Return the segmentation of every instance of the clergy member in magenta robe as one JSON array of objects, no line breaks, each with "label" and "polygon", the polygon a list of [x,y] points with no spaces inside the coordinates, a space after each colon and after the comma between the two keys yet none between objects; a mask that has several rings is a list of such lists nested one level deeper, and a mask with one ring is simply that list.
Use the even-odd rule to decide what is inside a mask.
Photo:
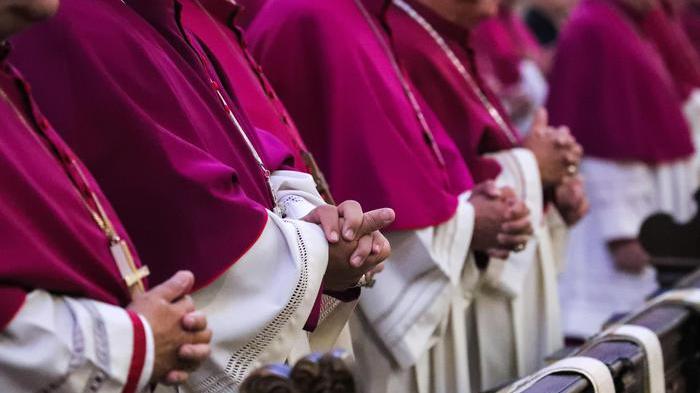
[{"label": "clergy member in magenta robe", "polygon": [[[492,240],[496,232],[483,226],[484,213],[490,209],[479,192],[470,200],[472,179],[457,148],[401,69],[391,48],[385,15],[390,2],[382,0],[270,0],[248,31],[251,47],[280,96],[297,123],[306,143],[317,158],[336,196],[356,199],[367,206],[387,205],[396,210],[397,218],[388,236],[392,242],[393,256],[373,289],[364,292],[360,300],[361,318],[353,322],[353,336],[362,392],[424,391],[429,384],[442,384],[448,392],[470,392],[466,341],[470,299],[481,274],[469,249],[484,251],[484,235]],[[521,203],[511,207],[521,211],[517,233],[530,229]],[[500,244],[489,241],[490,247],[510,249],[519,248],[515,243]],[[503,208],[501,200],[490,200],[499,210]],[[518,235],[520,242],[528,238]]]},{"label": "clergy member in magenta robe", "polygon": [[545,54],[515,8],[517,0],[502,0],[498,15],[480,23],[473,31],[473,44],[477,50],[479,62],[487,81],[503,101],[515,125],[522,134],[531,128],[536,113],[540,107],[544,105],[547,93],[547,86],[544,74],[549,62]]},{"label": "clergy member in magenta robe", "polygon": [[[294,123],[264,75],[261,68],[255,61],[249,52],[242,31],[236,24],[241,7],[226,0],[180,0],[182,7],[182,26],[198,39],[208,58],[214,65],[225,89],[237,97],[243,109],[255,126],[271,132],[288,146],[295,156],[295,169],[312,173],[318,190],[326,201],[333,201],[327,184],[313,157],[304,144]],[[310,337],[311,348],[302,344],[295,352],[303,356],[311,352],[325,352],[338,347],[350,348],[350,341],[346,327],[347,320],[356,306],[356,302],[339,302],[327,296],[323,301],[335,303],[332,312],[324,312],[324,320]]]},{"label": "clergy member in magenta robe", "polygon": [[[348,274],[350,257],[367,255],[352,255],[358,241],[347,241],[346,228],[325,234],[317,224],[299,219],[311,212],[307,220],[328,219],[327,211],[337,215],[336,208],[324,205],[309,174],[287,170],[291,154],[269,134],[255,132],[235,102],[221,87],[195,42],[182,38],[174,6],[171,1],[64,0],[56,18],[16,37],[14,59],[36,88],[38,102],[45,107],[46,114],[90,168],[113,203],[143,257],[149,261],[152,282],[158,283],[177,269],[190,269],[196,274],[194,300],[208,316],[214,336],[212,355],[200,370],[190,377],[186,390],[232,389],[258,364],[284,360],[303,332],[302,327],[312,328],[319,310],[314,308],[322,283],[326,289],[339,290],[354,286],[365,269],[363,265]],[[382,210],[371,216],[380,224],[393,218],[392,211]],[[367,258],[369,267],[384,257],[382,251]],[[355,227],[355,237],[368,229]],[[336,241],[329,245],[327,238],[336,235]],[[354,211],[354,222],[363,221]]]},{"label": "clergy member in magenta robe", "polygon": [[[141,296],[148,288],[147,277],[134,274],[146,272],[122,224],[92,176],[57,134],[33,102],[28,85],[6,60],[10,47],[3,42],[0,55],[0,120],[3,130],[0,140],[0,208],[3,218],[0,222],[0,245],[3,255],[0,273],[0,384],[5,393],[57,390],[71,391],[142,392],[152,383],[168,378],[172,382],[183,382],[177,375],[168,375],[202,361],[208,352],[206,343],[210,334],[202,329],[205,319],[190,313],[193,308],[189,300],[173,301],[187,294],[193,281],[190,273],[182,272],[145,296]],[[9,9],[4,1],[0,3],[2,39],[31,22],[26,16],[42,19],[55,12],[58,2],[26,3]],[[183,358],[178,355],[182,344],[201,354]],[[191,347],[190,342],[200,342],[199,348]],[[111,251],[110,244],[118,248],[119,254]],[[163,342],[173,345],[171,349],[163,348]],[[164,296],[165,290],[173,292],[169,297]],[[131,260],[117,259],[118,254]]]},{"label": "clergy member in magenta robe", "polygon": [[[567,167],[579,165],[580,149],[573,141],[559,149],[556,143],[557,130],[545,129],[530,132],[523,143],[495,96],[486,85],[478,71],[469,33],[475,24],[498,11],[496,2],[486,0],[470,3],[455,1],[441,2],[426,0],[396,0],[389,12],[389,22],[398,57],[402,60],[413,82],[444,125],[477,180],[493,179],[512,188],[527,201],[537,233],[524,252],[514,254],[506,261],[491,261],[486,274],[485,284],[475,297],[476,319],[479,355],[472,367],[479,367],[480,390],[489,390],[542,368],[545,357],[563,347],[563,339],[559,323],[559,308],[557,286],[557,268],[547,224],[543,215],[545,207],[544,189],[563,188]],[[566,155],[572,155],[574,160],[567,161]]]},{"label": "clergy member in magenta robe", "polygon": [[229,92],[237,96],[244,111],[254,126],[270,132],[287,145],[295,157],[295,169],[308,172],[313,175],[320,193],[328,201],[332,201],[328,186],[313,157],[306,147],[294,123],[258,65],[249,52],[242,31],[238,26],[238,15],[249,11],[247,7],[243,8],[239,5],[226,0],[181,0],[183,27],[199,40],[218,73],[222,82]]},{"label": "clergy member in magenta robe", "polygon": [[673,81],[659,54],[641,32],[641,24],[655,3],[629,0],[584,0],[574,12],[571,21],[563,35],[551,76],[552,91],[548,103],[553,122],[568,125],[586,153],[581,167],[587,192],[591,200],[591,213],[572,231],[566,270],[560,281],[565,334],[585,338],[598,330],[613,313],[625,312],[644,303],[645,297],[657,288],[654,269],[648,265],[648,257],[636,240],[641,223],[650,214],[659,210],[670,212],[682,222],[693,215],[692,193],[696,190],[696,177],[692,168],[693,142],[681,110],[682,104]]},{"label": "clergy member in magenta robe", "polygon": [[[662,57],[676,86],[678,93],[683,101],[683,108],[685,116],[691,127],[696,145],[700,140],[700,55],[695,50],[683,27],[681,16],[681,7],[669,0],[656,0],[656,6],[644,19],[642,26],[646,35],[652,41]],[[696,164],[700,171],[700,157],[696,155]]]}]

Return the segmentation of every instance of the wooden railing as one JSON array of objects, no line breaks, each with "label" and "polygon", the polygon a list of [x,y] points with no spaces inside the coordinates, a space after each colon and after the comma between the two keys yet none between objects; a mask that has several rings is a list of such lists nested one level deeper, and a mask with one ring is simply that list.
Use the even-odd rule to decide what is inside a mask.
[{"label": "wooden railing", "polygon": [[[656,333],[662,346],[665,372],[666,392],[673,393],[700,392],[700,315],[695,311],[682,305],[658,303],[650,306],[641,311],[626,317],[626,323],[645,327]],[[614,379],[617,393],[644,393],[644,350],[630,341],[604,341],[593,338],[575,355],[597,358],[608,366]],[[589,381],[580,375],[568,373],[559,373],[544,378],[525,391],[529,393],[579,393],[592,391]],[[688,276],[675,286],[678,288],[700,288],[700,270]]]}]

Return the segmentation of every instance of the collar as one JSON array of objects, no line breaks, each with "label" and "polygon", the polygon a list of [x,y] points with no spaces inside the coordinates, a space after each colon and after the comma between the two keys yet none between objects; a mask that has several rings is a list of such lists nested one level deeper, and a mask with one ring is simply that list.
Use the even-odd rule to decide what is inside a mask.
[{"label": "collar", "polygon": [[411,5],[417,13],[421,15],[440,35],[450,40],[454,40],[461,44],[468,43],[470,34],[469,30],[445,18],[426,5],[417,0],[403,0]]}]

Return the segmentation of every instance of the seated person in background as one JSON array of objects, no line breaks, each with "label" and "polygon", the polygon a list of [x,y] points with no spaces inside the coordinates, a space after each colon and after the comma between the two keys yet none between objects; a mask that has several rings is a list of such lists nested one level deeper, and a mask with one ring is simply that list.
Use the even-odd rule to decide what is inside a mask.
[{"label": "seated person in background", "polygon": [[1,0],[0,5],[0,38],[3,42],[0,75],[0,121],[3,131],[0,135],[0,209],[0,249],[4,258],[0,268],[0,384],[4,393],[21,393],[52,390],[63,391],[140,392],[156,382],[175,384],[184,382],[190,372],[209,355],[211,334],[205,317],[195,309],[189,293],[195,280],[190,272],[179,272],[158,286],[147,291],[147,273],[118,217],[90,173],[52,128],[33,101],[27,84],[6,60],[9,50],[6,40],[17,31],[54,13],[58,5],[58,0],[16,1]]},{"label": "seated person in background", "polygon": [[[477,335],[475,348],[478,355],[470,365],[482,391],[489,390],[543,367],[545,357],[563,347],[563,336],[560,328],[557,284],[558,266],[553,250],[545,214],[546,201],[544,189],[549,194],[558,194],[559,209],[572,225],[586,212],[586,200],[581,191],[581,181],[575,175],[582,151],[566,129],[548,127],[546,111],[542,110],[531,132],[522,140],[496,97],[484,82],[475,63],[475,54],[470,39],[470,32],[479,21],[494,15],[498,9],[498,0],[482,0],[471,2],[456,0],[396,0],[389,12],[389,23],[397,52],[413,82],[439,118],[454,141],[477,182],[493,180],[499,185],[511,187],[528,205],[536,234],[522,252],[512,254],[507,260],[491,260],[481,287],[475,297]],[[562,203],[565,198],[574,200],[574,204]]]},{"label": "seated person in background", "polygon": [[[389,206],[397,211],[397,219],[388,232],[394,253],[375,286],[362,294],[359,316],[351,324],[362,392],[412,392],[434,387],[446,392],[470,392],[467,338],[470,333],[471,300],[488,254],[506,258],[510,251],[524,248],[532,231],[527,207],[510,189],[499,190],[492,184],[474,186],[469,172],[456,146],[404,73],[393,51],[387,26],[386,13],[390,0],[269,0],[247,32],[251,47],[281,98],[294,118],[307,145],[317,158],[336,197],[356,199],[367,206]],[[472,251],[479,251],[479,266]]]},{"label": "seated person in background", "polygon": [[581,166],[586,191],[591,203],[590,214],[572,229],[566,267],[560,281],[565,334],[583,339],[599,330],[604,322],[614,313],[627,312],[640,305],[657,287],[654,269],[649,263],[649,257],[636,239],[644,218],[656,211],[666,211],[682,222],[694,214],[693,192],[698,189],[693,160],[694,149],[689,128],[682,112],[682,102],[669,71],[641,25],[655,6],[656,0],[584,0],[574,12],[562,36],[550,79],[552,89],[548,104],[553,123],[568,125],[586,153]]},{"label": "seated person in background", "polygon": [[323,312],[321,293],[331,291],[344,300],[357,299],[361,277],[385,260],[391,248],[378,229],[394,221],[392,209],[380,209],[364,214],[357,202],[346,201],[336,207],[325,204],[310,174],[295,171],[293,159],[287,148],[273,136],[251,124],[210,63],[198,41],[181,29],[177,2],[144,0],[64,0],[55,18],[15,37],[12,59],[35,87],[37,99],[58,131],[86,163],[114,205],[142,256],[149,261],[152,283],[158,283],[177,270],[190,270],[196,274],[193,296],[196,305],[207,315],[213,333],[212,354],[182,389],[190,391],[234,390],[251,370],[263,364],[285,361],[307,330],[313,330]]}]

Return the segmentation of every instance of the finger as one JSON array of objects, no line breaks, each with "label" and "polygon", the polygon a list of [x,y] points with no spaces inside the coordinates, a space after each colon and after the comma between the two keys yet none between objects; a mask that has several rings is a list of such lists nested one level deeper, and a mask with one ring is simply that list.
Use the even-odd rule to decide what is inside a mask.
[{"label": "finger", "polygon": [[180,361],[188,363],[195,363],[194,367],[199,363],[203,362],[211,353],[211,348],[209,344],[184,344],[179,348],[178,353],[178,357]]},{"label": "finger", "polygon": [[483,190],[482,188],[483,194],[492,199],[496,199],[501,197],[502,196],[502,192],[503,190],[496,185],[495,182],[491,181],[486,181],[488,182],[483,183]]},{"label": "finger", "polygon": [[391,254],[391,246],[388,240],[382,236],[381,239],[381,247],[379,252],[375,254],[370,255],[367,260],[365,264],[372,265],[376,265],[381,263],[387,259]]},{"label": "finger", "polygon": [[372,250],[372,244],[373,238],[371,235],[367,235],[360,238],[357,247],[353,253],[351,257],[350,262],[351,266],[357,268],[361,267],[367,258],[370,254]]},{"label": "finger", "polygon": [[500,188],[500,193],[503,199],[508,200],[517,200],[517,197],[515,192],[511,187],[505,186]]},{"label": "finger", "polygon": [[389,208],[383,208],[374,210],[364,213],[362,225],[361,226],[357,233],[358,236],[364,236],[391,225],[395,219],[395,212]]},{"label": "finger", "polygon": [[163,283],[150,290],[149,293],[155,296],[162,298],[168,302],[172,302],[182,297],[190,292],[194,283],[194,275],[188,271],[180,271]]},{"label": "finger", "polygon": [[509,207],[509,209],[506,214],[506,218],[512,221],[519,220],[523,218],[528,217],[530,213],[529,209],[526,204],[521,201],[518,201]]},{"label": "finger", "polygon": [[338,214],[344,218],[342,233],[346,241],[353,241],[356,239],[355,235],[362,224],[363,218],[363,212],[359,203],[355,201],[350,200],[342,203],[338,206]]},{"label": "finger", "polygon": [[500,259],[506,259],[510,256],[510,252],[508,250],[498,249],[490,249],[486,251],[488,252],[486,253],[490,256],[489,257]]},{"label": "finger", "polygon": [[207,328],[207,318],[201,311],[195,311],[188,314],[183,317],[183,329],[192,332],[200,331]]},{"label": "finger", "polygon": [[506,222],[501,227],[502,233],[509,235],[531,235],[533,231],[531,223],[529,217],[525,217],[518,220]]},{"label": "finger", "polygon": [[195,332],[188,335],[189,339],[189,343],[194,344],[207,344],[211,342],[212,337],[213,333],[212,333],[211,329],[207,329]]},{"label": "finger", "polygon": [[541,108],[536,112],[531,130],[533,132],[541,132],[546,129],[549,121],[548,117],[548,113],[545,108]]},{"label": "finger", "polygon": [[524,235],[515,235],[499,234],[497,237],[500,248],[501,248],[513,251],[525,244],[530,240],[530,236]]},{"label": "finger", "polygon": [[376,255],[380,253],[384,245],[384,241],[387,239],[382,235],[382,233],[378,231],[376,231],[372,233],[372,242],[371,255]]},{"label": "finger", "polygon": [[380,263],[370,270],[369,273],[373,275],[376,275],[380,273],[384,270],[385,266],[384,262]]},{"label": "finger", "polygon": [[325,205],[317,208],[312,212],[315,221],[311,221],[320,225],[325,235],[328,242],[332,244],[336,243],[340,240],[339,231],[339,218],[337,208],[329,205]]},{"label": "finger", "polygon": [[173,370],[168,373],[163,382],[166,385],[172,386],[182,384],[187,381],[189,377],[189,373],[185,371],[181,370]]},{"label": "finger", "polygon": [[190,295],[186,295],[174,303],[173,304],[176,308],[179,311],[183,314],[188,314],[195,311],[195,308],[193,300]]},{"label": "finger", "polygon": [[564,163],[567,165],[578,165],[579,161],[580,158],[578,154],[574,153],[567,153],[565,154],[564,155]]}]

